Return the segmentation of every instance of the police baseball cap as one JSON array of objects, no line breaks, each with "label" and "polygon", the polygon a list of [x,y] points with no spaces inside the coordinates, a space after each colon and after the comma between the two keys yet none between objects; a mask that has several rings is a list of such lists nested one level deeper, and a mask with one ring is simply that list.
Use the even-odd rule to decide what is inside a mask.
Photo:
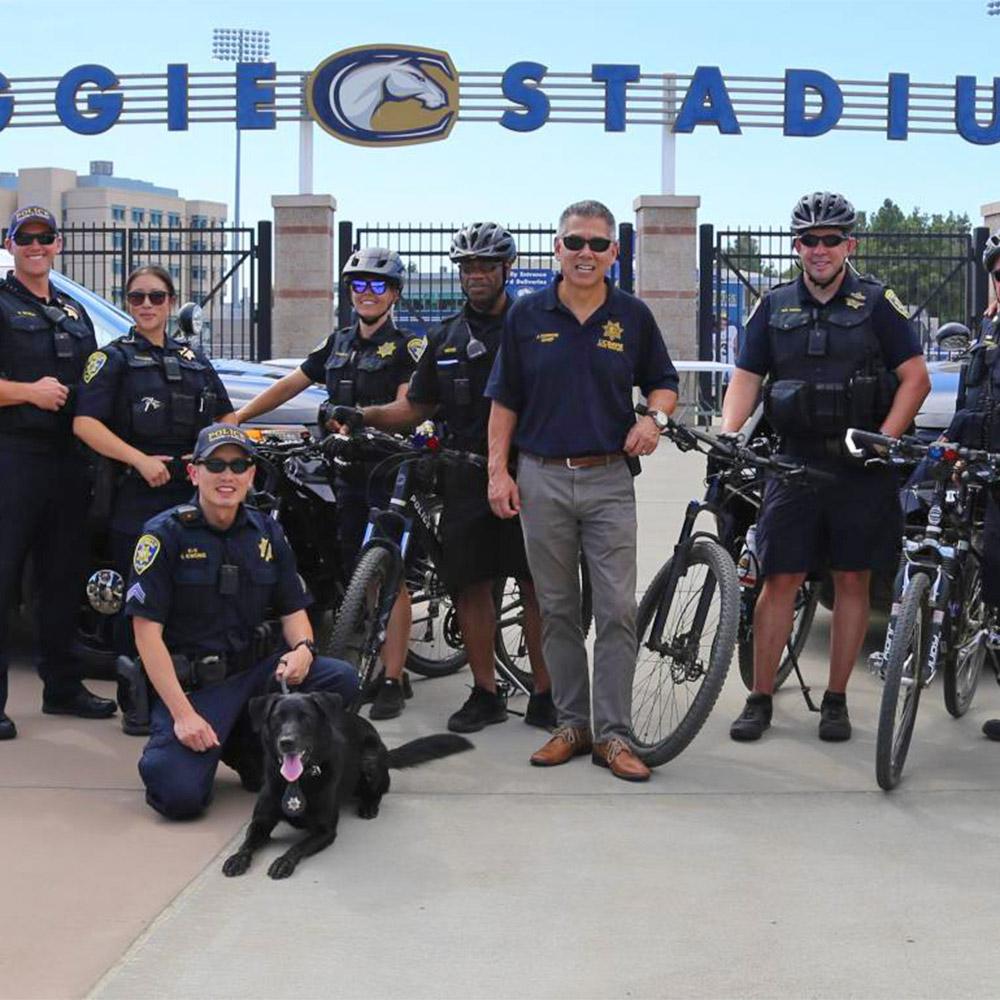
[{"label": "police baseball cap", "polygon": [[241,448],[250,456],[255,455],[255,448],[249,436],[237,426],[230,424],[217,423],[204,428],[199,433],[193,453],[193,458],[195,462],[205,458],[224,445],[235,445]]},{"label": "police baseball cap", "polygon": [[58,232],[58,226],[55,216],[49,211],[41,206],[34,205],[21,208],[15,211],[10,218],[7,236],[12,239],[20,227],[27,223],[34,222],[41,222],[54,232]]}]

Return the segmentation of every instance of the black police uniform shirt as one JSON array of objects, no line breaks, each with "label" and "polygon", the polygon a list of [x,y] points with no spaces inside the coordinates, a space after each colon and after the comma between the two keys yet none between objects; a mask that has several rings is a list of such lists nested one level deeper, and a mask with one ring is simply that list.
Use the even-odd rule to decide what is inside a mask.
[{"label": "black police uniform shirt", "polygon": [[654,317],[644,302],[606,282],[606,301],[582,325],[558,297],[558,276],[547,289],[516,299],[506,315],[500,348],[485,394],[518,414],[514,443],[519,450],[546,457],[619,453],[635,420],[632,392],[635,385],[646,395],[657,389],[677,390],[680,382]]},{"label": "black police uniform shirt", "polygon": [[[487,451],[487,435],[490,401],[484,392],[499,348],[503,322],[511,303],[508,299],[501,313],[495,316],[479,313],[467,303],[461,311],[447,318],[428,334],[427,345],[410,380],[407,396],[412,403],[439,407],[437,415],[444,423],[448,446],[485,455]],[[469,344],[475,338],[486,350],[474,358],[469,358]]]},{"label": "black police uniform shirt", "polygon": [[190,454],[199,431],[234,410],[224,385],[208,358],[182,338],[167,336],[162,347],[153,344],[133,328],[129,333],[90,355],[83,373],[76,414],[98,419],[123,440],[147,454],[180,456]]},{"label": "black police uniform shirt", "polygon": [[305,359],[300,368],[311,381],[326,385],[330,401],[336,405],[361,406],[386,404],[395,400],[399,385],[408,382],[424,344],[422,339],[398,330],[389,316],[381,327],[368,339],[360,335],[358,323],[334,332]]},{"label": "black police uniform shirt", "polygon": [[[30,404],[0,407],[0,443],[6,448],[41,451],[73,446],[72,419],[76,411],[77,391],[88,357],[97,347],[92,321],[81,304],[69,296],[50,288],[54,294],[50,300],[34,295],[11,272],[0,284],[0,379],[30,383],[47,376],[56,378],[70,389],[70,397],[59,411],[48,411]],[[55,307],[52,316],[46,314],[45,309]]]},{"label": "black police uniform shirt", "polygon": [[242,504],[232,525],[224,531],[210,527],[198,506],[190,503],[164,511],[147,522],[135,548],[126,601],[126,614],[163,624],[163,639],[170,652],[196,656],[223,653],[238,657],[252,649],[255,628],[273,615],[285,616],[309,606],[313,601],[296,569],[295,557],[278,522]]},{"label": "black police uniform shirt", "polygon": [[[887,287],[876,303],[872,316],[873,330],[878,341],[883,363],[889,371],[893,371],[910,358],[923,354],[919,339],[902,305],[892,291]],[[772,352],[769,332],[771,297],[765,293],[747,321],[743,344],[736,361],[736,367],[765,377],[772,369]],[[849,268],[835,296],[826,304],[820,302],[811,295],[801,275],[795,281],[799,301],[805,308],[821,308],[839,300],[845,300],[859,291],[859,280]]]}]

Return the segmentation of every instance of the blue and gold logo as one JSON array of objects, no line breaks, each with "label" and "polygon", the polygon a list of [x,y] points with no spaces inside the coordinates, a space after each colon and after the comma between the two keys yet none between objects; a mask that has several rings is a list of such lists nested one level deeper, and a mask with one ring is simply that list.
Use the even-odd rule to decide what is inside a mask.
[{"label": "blue and gold logo", "polygon": [[395,146],[442,140],[448,136],[457,118],[459,102],[459,78],[457,70],[446,52],[403,45],[381,45],[350,48],[331,55],[313,71],[306,83],[306,98],[310,115],[327,132],[345,141],[364,146]]}]

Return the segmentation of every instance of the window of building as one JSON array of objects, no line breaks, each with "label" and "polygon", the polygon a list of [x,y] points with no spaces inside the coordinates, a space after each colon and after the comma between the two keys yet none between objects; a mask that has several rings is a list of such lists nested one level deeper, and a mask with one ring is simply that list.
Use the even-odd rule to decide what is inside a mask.
[{"label": "window of building", "polygon": [[125,221],[125,215],[126,211],[125,206],[119,205],[111,205],[112,219],[114,221]]},{"label": "window of building", "polygon": [[152,252],[157,252],[161,251],[161,237],[158,235],[150,235],[149,250]]},{"label": "window of building", "polygon": [[163,215],[162,211],[152,210],[150,212],[150,225],[157,227],[162,226]]},{"label": "window of building", "polygon": [[207,228],[207,217],[200,215],[193,215],[191,218],[191,222],[192,228]]},{"label": "window of building", "polygon": [[113,301],[119,304],[123,303],[123,290],[121,285],[115,285],[112,289],[112,295]]},{"label": "window of building", "polygon": [[139,233],[133,231],[130,235],[130,240],[131,248],[134,250],[142,249],[144,245],[144,237]]},{"label": "window of building", "polygon": [[133,208],[131,211],[131,217],[132,223],[137,225],[145,223],[145,211],[140,208]]},{"label": "window of building", "polygon": [[116,277],[120,277],[122,274],[122,261],[119,259],[114,259],[112,263],[112,267],[113,273]]},{"label": "window of building", "polygon": [[181,223],[180,214],[173,212],[168,212],[168,226],[174,228],[180,227]]},{"label": "window of building", "polygon": [[124,232],[120,230],[116,230],[113,234],[113,245],[114,249],[119,250],[123,249],[124,245]]},{"label": "window of building", "polygon": [[180,280],[180,266],[175,264],[171,264],[169,268],[169,272],[172,278],[176,280]]},{"label": "window of building", "polygon": [[168,250],[175,251],[180,250],[181,242],[179,237],[169,237],[168,242]]}]

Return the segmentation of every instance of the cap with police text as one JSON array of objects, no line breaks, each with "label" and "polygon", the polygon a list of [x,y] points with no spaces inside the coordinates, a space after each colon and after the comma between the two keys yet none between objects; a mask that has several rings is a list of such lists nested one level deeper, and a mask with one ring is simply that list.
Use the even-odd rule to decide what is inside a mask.
[{"label": "cap with police text", "polygon": [[207,457],[220,447],[227,445],[236,445],[251,455],[255,455],[255,448],[249,436],[236,425],[217,423],[204,428],[199,433],[193,453],[193,457],[196,462]]},{"label": "cap with police text", "polygon": [[12,239],[16,233],[24,224],[32,222],[39,222],[43,223],[54,232],[58,232],[58,225],[54,215],[42,206],[33,205],[21,208],[15,211],[10,218],[7,236]]}]

